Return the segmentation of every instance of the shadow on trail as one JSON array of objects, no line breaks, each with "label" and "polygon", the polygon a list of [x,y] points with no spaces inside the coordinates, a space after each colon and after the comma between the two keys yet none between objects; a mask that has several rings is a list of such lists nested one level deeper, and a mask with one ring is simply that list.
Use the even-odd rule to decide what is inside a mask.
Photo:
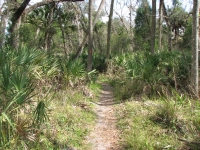
[{"label": "shadow on trail", "polygon": [[100,98],[99,102],[93,102],[96,104],[102,106],[108,106],[113,105],[120,104],[119,102],[115,102],[113,99],[114,95],[113,97],[113,89],[110,85],[109,87],[108,84],[102,84],[102,91],[100,93],[101,97],[100,95],[99,100]]}]

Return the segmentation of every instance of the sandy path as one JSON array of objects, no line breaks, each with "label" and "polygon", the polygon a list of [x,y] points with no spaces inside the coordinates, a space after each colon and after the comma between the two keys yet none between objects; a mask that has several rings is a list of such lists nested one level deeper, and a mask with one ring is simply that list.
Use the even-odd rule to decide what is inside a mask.
[{"label": "sandy path", "polygon": [[95,105],[95,111],[97,115],[96,125],[90,135],[87,137],[88,141],[92,146],[92,150],[118,150],[120,149],[118,144],[119,138],[118,130],[117,130],[115,126],[116,124],[116,120],[115,116],[114,107],[113,108],[114,103],[113,96],[112,87],[108,84],[103,83],[102,86],[102,91],[100,95],[100,101],[96,104]]}]

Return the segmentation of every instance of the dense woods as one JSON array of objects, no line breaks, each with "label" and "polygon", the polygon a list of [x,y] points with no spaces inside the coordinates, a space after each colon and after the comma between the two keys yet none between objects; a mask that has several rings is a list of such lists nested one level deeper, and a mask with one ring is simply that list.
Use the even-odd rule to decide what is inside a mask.
[{"label": "dense woods", "polygon": [[[199,59],[198,55],[199,47],[199,0],[184,0],[184,2],[177,0],[168,1],[162,0],[124,0],[100,0],[47,0],[36,2],[31,0],[9,1],[3,0],[0,6],[0,80],[0,149],[62,149],[67,148],[90,149],[84,141],[95,121],[96,116],[92,109],[92,103],[97,101],[100,87],[99,82],[106,82],[113,86],[115,99],[117,103],[123,104],[123,108],[116,105],[117,126],[121,132],[122,144],[123,149],[196,149],[200,147],[199,141],[200,125],[199,80]],[[142,131],[140,125],[146,132]],[[186,2],[188,7],[184,7]]]}]

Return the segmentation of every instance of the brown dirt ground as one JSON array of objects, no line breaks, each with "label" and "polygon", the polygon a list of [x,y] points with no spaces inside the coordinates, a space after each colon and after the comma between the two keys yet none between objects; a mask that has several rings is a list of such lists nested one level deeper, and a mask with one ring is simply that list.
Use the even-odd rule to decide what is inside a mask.
[{"label": "brown dirt ground", "polygon": [[95,126],[91,133],[87,138],[87,142],[92,145],[92,150],[120,150],[119,141],[119,132],[116,127],[116,120],[114,106],[115,102],[114,101],[113,95],[113,91],[112,87],[108,84],[104,83],[102,83],[102,90],[100,94],[100,99],[98,103],[95,103],[95,108],[94,108],[97,115],[96,125]]}]

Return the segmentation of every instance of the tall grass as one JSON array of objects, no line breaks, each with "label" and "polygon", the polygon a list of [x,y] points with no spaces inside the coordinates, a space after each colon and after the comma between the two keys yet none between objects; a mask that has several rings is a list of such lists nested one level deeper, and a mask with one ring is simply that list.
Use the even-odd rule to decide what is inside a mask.
[{"label": "tall grass", "polygon": [[[117,125],[121,132],[121,137],[123,140],[121,144],[125,149],[139,149],[143,150],[150,149],[154,150],[155,149],[199,149],[199,116],[200,108],[193,105],[199,105],[199,103],[192,100],[188,100],[183,105],[177,102],[175,97],[174,101],[164,98],[154,100],[145,98],[143,101],[128,101],[123,104],[119,105],[116,109],[118,121]],[[195,113],[192,112],[195,111]]]}]

